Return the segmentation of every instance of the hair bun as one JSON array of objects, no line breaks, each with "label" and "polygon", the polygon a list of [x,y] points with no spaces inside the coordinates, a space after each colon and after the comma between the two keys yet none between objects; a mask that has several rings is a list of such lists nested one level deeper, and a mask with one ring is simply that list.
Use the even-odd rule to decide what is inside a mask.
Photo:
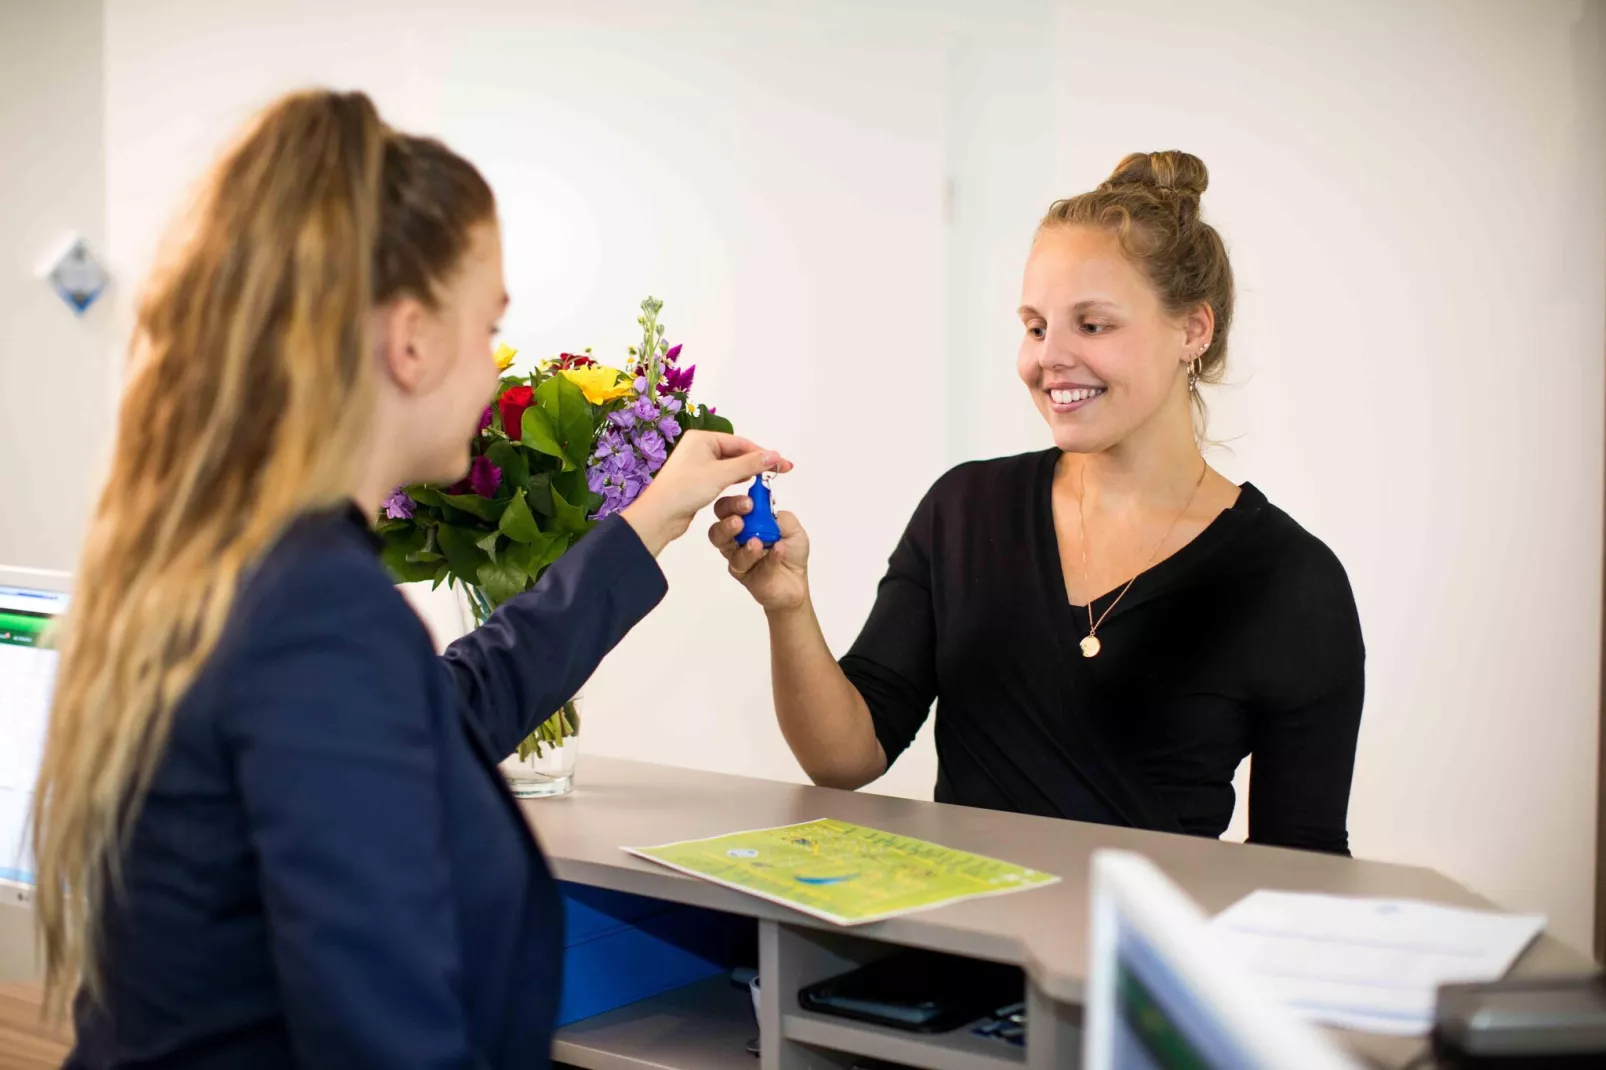
[{"label": "hair bun", "polygon": [[1106,190],[1122,188],[1142,187],[1165,193],[1169,193],[1197,200],[1208,188],[1208,170],[1202,160],[1191,154],[1176,150],[1130,154],[1119,163],[1109,178],[1100,188]]}]

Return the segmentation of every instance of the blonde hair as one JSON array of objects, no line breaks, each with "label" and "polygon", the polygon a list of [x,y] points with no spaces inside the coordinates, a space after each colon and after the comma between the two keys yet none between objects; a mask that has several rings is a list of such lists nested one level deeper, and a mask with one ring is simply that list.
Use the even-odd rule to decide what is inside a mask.
[{"label": "blonde hair", "polygon": [[89,528],[70,608],[59,635],[60,664],[33,811],[33,846],[38,871],[37,928],[46,970],[46,1005],[56,1015],[80,980],[96,998],[103,992],[96,923],[120,887],[120,857],[163,752],[174,712],[220,638],[242,577],[299,514],[349,499],[375,399],[376,375],[366,330],[372,308],[405,293],[433,306],[438,285],[460,261],[471,226],[494,217],[494,199],[482,176],[442,144],[387,129],[367,96],[317,91],[288,95],[265,110],[212,170],[187,223],[174,233],[141,299],[130,350],[131,375],[121,403],[112,465]]},{"label": "blonde hair", "polygon": [[[1201,218],[1201,199],[1209,184],[1208,170],[1201,159],[1185,152],[1169,151],[1128,154],[1095,190],[1054,202],[1039,226],[1088,224],[1116,234],[1125,254],[1144,272],[1169,313],[1181,314],[1203,305],[1211,307],[1215,323],[1210,345],[1199,361],[1199,382],[1217,384],[1225,375],[1235,296],[1233,275],[1226,247],[1218,232]],[[1196,430],[1202,438],[1207,411],[1200,392],[1192,392]]]}]

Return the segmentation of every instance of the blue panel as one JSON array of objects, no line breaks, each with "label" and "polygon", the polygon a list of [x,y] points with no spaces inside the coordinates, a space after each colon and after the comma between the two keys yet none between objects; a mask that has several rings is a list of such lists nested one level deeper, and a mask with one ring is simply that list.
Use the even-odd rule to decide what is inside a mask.
[{"label": "blue panel", "polygon": [[557,1025],[567,1025],[724,972],[737,963],[744,934],[751,940],[752,921],[725,914],[566,882],[560,884],[565,900],[566,940],[563,988]]}]

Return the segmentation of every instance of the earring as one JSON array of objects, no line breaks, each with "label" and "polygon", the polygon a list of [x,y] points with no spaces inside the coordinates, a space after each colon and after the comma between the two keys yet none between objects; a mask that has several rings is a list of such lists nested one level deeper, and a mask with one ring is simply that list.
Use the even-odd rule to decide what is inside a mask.
[{"label": "earring", "polygon": [[1206,342],[1192,357],[1188,365],[1188,390],[1196,391],[1201,378],[1202,370],[1202,359],[1212,343]]}]

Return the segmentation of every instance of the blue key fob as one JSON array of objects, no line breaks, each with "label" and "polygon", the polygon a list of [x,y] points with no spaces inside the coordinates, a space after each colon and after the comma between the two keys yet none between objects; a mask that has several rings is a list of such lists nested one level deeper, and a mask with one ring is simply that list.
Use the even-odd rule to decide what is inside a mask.
[{"label": "blue key fob", "polygon": [[758,476],[747,492],[754,508],[745,517],[736,541],[738,545],[744,545],[752,539],[757,537],[765,548],[773,547],[782,538],[776,518],[768,484],[765,475]]}]

